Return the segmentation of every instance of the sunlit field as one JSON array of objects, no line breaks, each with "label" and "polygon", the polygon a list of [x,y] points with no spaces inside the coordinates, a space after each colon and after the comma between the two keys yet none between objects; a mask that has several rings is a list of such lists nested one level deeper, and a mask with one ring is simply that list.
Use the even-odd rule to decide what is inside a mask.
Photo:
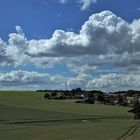
[{"label": "sunlit field", "polygon": [[74,100],[51,100],[43,99],[44,93],[28,92],[16,92],[0,92],[0,140],[114,140],[118,139],[135,140],[139,140],[140,136],[139,121],[133,119],[133,114],[127,112],[131,109],[127,107],[111,106],[107,106],[99,104],[90,105],[88,104],[76,104]]}]

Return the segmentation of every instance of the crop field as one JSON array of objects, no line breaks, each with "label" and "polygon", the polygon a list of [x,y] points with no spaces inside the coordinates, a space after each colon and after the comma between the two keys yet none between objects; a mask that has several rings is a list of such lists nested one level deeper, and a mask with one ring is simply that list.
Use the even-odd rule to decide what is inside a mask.
[{"label": "crop field", "polygon": [[127,107],[111,106],[107,106],[99,104],[89,105],[91,104],[76,104],[74,100],[46,100],[42,98],[45,93],[27,92],[8,91],[2,92],[1,90],[0,95],[0,140],[115,140],[119,139],[128,140],[140,140],[140,134],[139,121],[133,119],[133,114],[127,112],[131,109]]}]

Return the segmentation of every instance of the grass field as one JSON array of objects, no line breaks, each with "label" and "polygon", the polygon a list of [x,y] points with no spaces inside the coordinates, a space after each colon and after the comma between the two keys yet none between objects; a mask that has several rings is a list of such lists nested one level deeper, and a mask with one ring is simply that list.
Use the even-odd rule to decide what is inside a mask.
[{"label": "grass field", "polygon": [[0,92],[0,140],[114,140],[121,139],[122,135],[122,139],[131,140],[140,140],[140,134],[139,121],[133,120],[133,114],[127,112],[130,108],[115,106],[108,106],[97,104],[93,105],[83,104],[76,104],[74,100],[47,100],[43,99],[43,93],[29,92],[16,92],[13,91],[9,92]]}]

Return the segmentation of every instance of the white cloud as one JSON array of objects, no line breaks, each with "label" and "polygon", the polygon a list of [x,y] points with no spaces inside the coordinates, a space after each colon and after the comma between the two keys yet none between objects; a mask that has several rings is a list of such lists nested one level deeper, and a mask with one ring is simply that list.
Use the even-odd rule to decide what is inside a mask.
[{"label": "white cloud", "polygon": [[109,11],[103,11],[105,12],[98,13],[91,16],[88,21],[85,22],[81,29],[79,34],[75,34],[74,32],[66,32],[62,30],[57,30],[55,31],[50,39],[38,40],[33,40],[29,41],[29,48],[28,53],[30,56],[45,57],[70,57],[80,55],[99,55],[103,54],[112,53],[121,54],[127,51],[127,52],[132,53],[130,52],[138,51],[139,47],[138,48],[139,40],[139,34],[135,32],[135,30],[132,25],[126,22]]},{"label": "white cloud", "polygon": [[138,11],[140,11],[140,8],[137,8]]},{"label": "white cloud", "polygon": [[23,65],[23,63],[27,60],[28,56],[24,53],[27,51],[28,46],[28,42],[22,30],[19,26],[16,26],[17,33],[13,33],[9,34],[9,38],[8,43],[4,42],[1,38],[0,41],[0,56],[1,60],[0,61],[0,65],[12,65],[16,66],[19,65]]},{"label": "white cloud", "polygon": [[64,4],[68,1],[66,0],[60,0],[58,1],[62,4]]},{"label": "white cloud", "polygon": [[77,2],[81,3],[82,7],[81,5],[81,10],[87,10],[90,6],[92,4],[97,2],[97,0],[80,0]]},{"label": "white cloud", "polygon": [[108,91],[124,90],[133,89],[140,90],[140,75],[132,74],[107,74],[94,77],[88,74],[79,74],[78,76],[74,77],[65,77],[61,75],[51,75],[47,73],[30,72],[26,71],[18,70],[20,71],[12,71],[8,73],[0,73],[0,88],[3,89],[16,89],[23,90],[50,89],[71,89],[79,87],[82,89],[86,89],[90,90],[95,89],[99,90]]},{"label": "white cloud", "polygon": [[46,89],[65,89],[66,87],[67,82],[67,78],[60,75],[55,75],[51,76],[50,74],[46,73],[40,73],[32,71],[33,72],[31,72],[19,70],[17,71],[12,71],[8,73],[0,73],[0,88],[3,89],[7,89],[8,86],[11,89],[18,89],[22,90],[35,89],[33,90],[41,88]]},{"label": "white cloud", "polygon": [[[1,78],[5,78],[1,81],[1,86],[12,86],[13,83],[16,83],[20,85],[30,85],[30,87],[34,87],[34,84],[37,88],[37,79],[44,86],[46,85],[50,88],[65,88],[67,82],[70,88],[79,86],[85,88],[98,88],[106,89],[110,87],[113,89],[119,89],[119,86],[124,85],[125,88],[129,88],[131,86],[138,89],[137,83],[127,79],[132,79],[138,82],[138,78],[140,79],[138,71],[140,70],[140,19],[135,20],[131,23],[126,22],[121,18],[109,11],[104,11],[99,13],[93,14],[83,25],[79,33],[69,32],[61,30],[56,30],[53,34],[51,38],[47,39],[32,40],[28,40],[22,30],[19,26],[16,27],[17,33],[13,33],[9,34],[9,39],[7,43],[0,39],[0,66],[8,65],[12,65],[17,66],[26,64],[31,63],[39,67],[42,66],[47,67],[45,66],[51,67],[56,64],[63,64],[67,65],[70,70],[79,76],[75,77],[68,78],[63,76],[53,76],[42,74],[37,73],[32,77],[30,72],[11,72],[7,74],[1,74]],[[81,78],[80,75],[91,72],[98,71],[98,68],[103,65],[112,65],[114,69],[118,69],[119,74],[112,75],[105,75],[90,79],[85,78]],[[121,73],[120,69],[125,69],[126,72],[131,72],[127,75]],[[49,80],[45,81],[44,78],[49,78]],[[21,79],[18,77],[22,77]]]},{"label": "white cloud", "polygon": [[140,83],[139,85],[140,81],[140,75],[130,74],[110,74],[106,75],[102,75],[96,78],[95,78],[91,81],[89,81],[88,86],[89,90],[90,88],[92,89],[97,88],[95,89],[110,90],[116,91],[119,90],[123,90],[134,89],[138,89],[139,91]]},{"label": "white cloud", "polygon": [[[78,35],[73,32],[66,32],[62,30],[56,30],[50,39],[37,40],[33,40],[29,41],[29,48],[27,51],[29,56],[33,57],[37,64],[48,65],[52,65],[58,63],[70,63],[71,67],[73,65],[73,71],[78,71],[78,66],[77,69],[74,65],[80,64],[81,65],[86,65],[89,69],[89,67],[93,70],[92,68],[106,64],[110,64],[119,67],[129,67],[129,68],[133,65],[139,65],[140,60],[139,56],[140,50],[140,27],[139,20],[135,20],[130,24],[125,21],[121,18],[116,16],[116,15],[109,11],[103,11],[103,12],[92,15],[89,20],[85,22],[80,31]],[[81,71],[85,71],[81,69]]]},{"label": "white cloud", "polygon": [[[103,12],[95,14],[89,17],[89,20],[84,23],[78,35],[73,32],[68,32],[61,30],[56,30],[50,39],[31,40],[27,40],[22,30],[19,26],[16,27],[17,33],[13,33],[9,35],[9,39],[8,43],[1,40],[0,43],[1,48],[1,52],[0,56],[4,58],[6,56],[5,63],[10,62],[14,65],[19,65],[25,63],[30,60],[36,62],[39,57],[41,63],[48,63],[49,57],[60,59],[57,57],[65,58],[65,57],[69,58],[76,57],[86,57],[97,60],[97,62],[106,63],[110,61],[114,61],[127,53],[129,57],[134,56],[140,52],[140,45],[139,47],[140,41],[140,20],[135,20],[130,24],[125,21],[121,18],[116,16],[116,15],[109,11],[103,11]],[[111,56],[112,60],[109,60]],[[96,61],[93,62],[96,63]]]},{"label": "white cloud", "polygon": [[[89,9],[89,8],[92,4],[97,2],[97,0],[75,0],[76,3],[80,4],[81,8],[81,10],[85,10]],[[61,4],[65,4],[69,1],[71,0],[56,0]]]},{"label": "white cloud", "polygon": [[20,85],[35,84],[41,83],[40,84],[45,82],[46,81],[50,78],[48,74],[41,74],[37,72],[29,72],[20,70],[18,71],[12,71],[8,73],[0,73],[0,79],[1,85],[6,85],[4,86],[8,85],[11,86],[16,84],[16,86]]},{"label": "white cloud", "polygon": [[68,63],[68,68],[73,72],[78,74],[83,73],[88,73],[92,71],[93,73],[97,68],[97,66],[90,66],[86,64],[82,65],[79,65],[79,66],[76,64],[70,63],[69,65]]}]

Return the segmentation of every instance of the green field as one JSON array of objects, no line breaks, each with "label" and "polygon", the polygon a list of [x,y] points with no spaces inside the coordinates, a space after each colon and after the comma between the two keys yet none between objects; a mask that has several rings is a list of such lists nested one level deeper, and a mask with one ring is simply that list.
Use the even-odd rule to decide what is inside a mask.
[{"label": "green field", "polygon": [[127,112],[130,108],[125,107],[113,106],[108,106],[97,104],[93,105],[85,104],[76,104],[74,100],[47,100],[43,99],[43,93],[29,92],[9,92],[0,92],[0,140],[114,140],[121,139],[121,136],[123,136],[122,139],[131,140],[140,140],[140,134],[139,121],[133,120],[133,114]]}]

